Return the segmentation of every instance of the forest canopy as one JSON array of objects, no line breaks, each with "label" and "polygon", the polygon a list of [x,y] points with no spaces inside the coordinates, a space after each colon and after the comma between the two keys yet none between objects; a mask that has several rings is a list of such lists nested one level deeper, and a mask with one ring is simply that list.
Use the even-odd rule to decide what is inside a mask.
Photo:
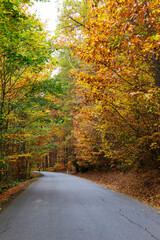
[{"label": "forest canopy", "polygon": [[[51,37],[39,19],[27,10],[32,1],[0,0],[1,29],[0,52],[1,60],[0,75],[1,73],[0,91],[0,181],[11,181],[26,178],[30,175],[30,171],[35,162],[44,169],[50,167],[64,168],[65,169],[75,167],[77,171],[97,170],[102,171],[114,168],[123,170],[154,169],[159,169],[160,162],[159,99],[160,77],[160,45],[159,2],[154,0],[127,0],[89,1],[65,0],[59,15],[59,22],[54,36]],[[58,73],[53,75],[54,68],[58,69]]]}]

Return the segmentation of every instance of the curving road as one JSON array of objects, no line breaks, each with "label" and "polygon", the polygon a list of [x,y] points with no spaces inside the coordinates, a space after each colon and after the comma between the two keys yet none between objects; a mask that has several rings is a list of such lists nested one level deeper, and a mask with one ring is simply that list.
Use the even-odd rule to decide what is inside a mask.
[{"label": "curving road", "polygon": [[65,174],[57,173],[50,173],[44,172],[44,176],[32,185],[15,199],[11,203],[0,215],[0,240],[156,240],[160,240],[160,214],[155,210],[137,201],[118,193],[93,183],[89,181]]}]

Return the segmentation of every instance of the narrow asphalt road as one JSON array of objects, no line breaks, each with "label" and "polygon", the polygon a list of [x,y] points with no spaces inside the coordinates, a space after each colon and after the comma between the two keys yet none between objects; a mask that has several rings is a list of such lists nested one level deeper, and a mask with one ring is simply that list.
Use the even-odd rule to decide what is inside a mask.
[{"label": "narrow asphalt road", "polygon": [[48,173],[44,172],[44,176],[32,185],[15,199],[11,203],[0,215],[0,240],[156,240],[160,240],[160,214],[155,210],[135,200],[86,180],[65,174],[57,173]]}]

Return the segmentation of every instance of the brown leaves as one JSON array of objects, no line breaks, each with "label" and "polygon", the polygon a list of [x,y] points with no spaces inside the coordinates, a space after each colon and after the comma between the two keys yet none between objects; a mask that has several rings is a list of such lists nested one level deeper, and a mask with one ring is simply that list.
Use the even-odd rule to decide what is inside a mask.
[{"label": "brown leaves", "polygon": [[27,187],[27,185],[29,182],[29,180],[26,181],[20,184],[19,185],[12,188],[6,191],[0,195],[0,207],[1,207],[6,203],[15,195],[23,190],[26,185]]}]

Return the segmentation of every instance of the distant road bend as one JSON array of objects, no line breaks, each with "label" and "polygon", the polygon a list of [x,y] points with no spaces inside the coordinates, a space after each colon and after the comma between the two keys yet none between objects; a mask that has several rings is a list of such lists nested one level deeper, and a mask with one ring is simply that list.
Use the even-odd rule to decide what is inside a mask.
[{"label": "distant road bend", "polygon": [[60,173],[51,173],[43,172],[45,175],[32,185],[15,199],[11,203],[0,215],[0,240],[160,240],[160,214],[152,208],[135,200],[113,191],[86,180],[69,175]]}]

